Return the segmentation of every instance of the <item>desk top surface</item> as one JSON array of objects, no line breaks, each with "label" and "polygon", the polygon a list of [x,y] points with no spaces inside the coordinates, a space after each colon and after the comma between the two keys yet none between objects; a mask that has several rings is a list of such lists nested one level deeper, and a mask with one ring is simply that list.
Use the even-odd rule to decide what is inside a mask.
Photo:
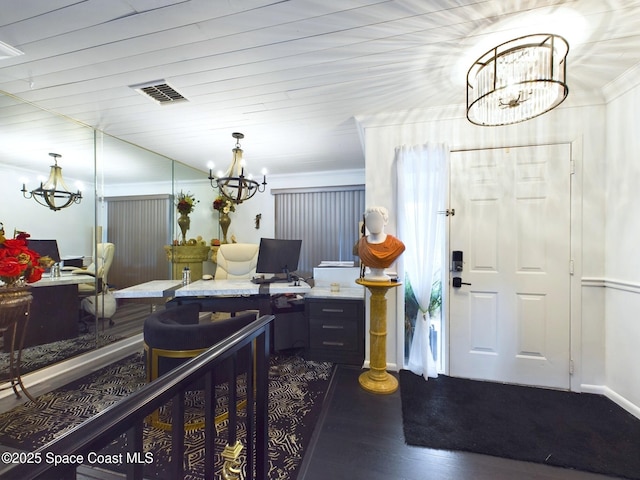
[{"label": "desk top surface", "polygon": [[45,274],[39,281],[29,284],[33,287],[45,287],[67,285],[72,285],[88,283],[95,283],[95,276],[84,274],[72,274],[69,272],[62,272],[59,277],[50,277],[49,274]]},{"label": "desk top surface", "polygon": [[340,287],[339,291],[331,291],[331,287],[316,286],[304,297],[308,298],[329,299],[360,300],[365,298],[365,291],[363,287],[357,285],[353,287]]},{"label": "desk top surface", "polygon": [[249,280],[198,280],[183,287],[179,280],[155,280],[115,291],[113,295],[117,298],[155,298],[178,297],[207,296],[239,295],[280,294],[290,293],[303,294],[308,293],[311,289],[307,283],[301,281],[298,287],[289,282],[278,282],[259,285],[253,283]]}]

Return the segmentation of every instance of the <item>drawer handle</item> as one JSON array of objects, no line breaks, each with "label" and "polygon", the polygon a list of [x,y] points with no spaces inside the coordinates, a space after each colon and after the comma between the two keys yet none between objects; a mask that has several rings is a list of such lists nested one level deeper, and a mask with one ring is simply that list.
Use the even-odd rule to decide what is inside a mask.
[{"label": "drawer handle", "polygon": [[325,329],[340,329],[340,330],[344,329],[344,326],[342,325],[322,325],[322,328]]},{"label": "drawer handle", "polygon": [[323,341],[323,345],[330,346],[344,346],[344,344],[343,342],[339,342]]},{"label": "drawer handle", "polygon": [[332,313],[343,313],[344,311],[344,309],[337,309],[327,308],[323,308],[322,310],[323,312]]}]

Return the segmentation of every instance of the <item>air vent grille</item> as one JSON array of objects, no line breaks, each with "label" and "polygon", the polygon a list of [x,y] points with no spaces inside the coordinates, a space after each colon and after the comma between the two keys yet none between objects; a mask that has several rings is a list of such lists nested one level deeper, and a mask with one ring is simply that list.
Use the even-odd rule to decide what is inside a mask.
[{"label": "air vent grille", "polygon": [[160,104],[169,104],[178,102],[187,101],[185,97],[163,80],[159,80],[157,81],[142,84],[130,86],[139,93],[151,99]]}]

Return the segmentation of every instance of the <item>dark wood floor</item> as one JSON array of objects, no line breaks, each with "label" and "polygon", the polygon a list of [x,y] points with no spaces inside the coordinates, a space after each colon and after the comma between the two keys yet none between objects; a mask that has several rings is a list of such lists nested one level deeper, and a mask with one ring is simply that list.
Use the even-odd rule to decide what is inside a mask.
[{"label": "dark wood floor", "polygon": [[469,453],[444,451],[408,446],[403,441],[400,391],[390,395],[375,395],[362,390],[358,383],[358,376],[363,370],[339,365],[325,403],[326,407],[316,429],[298,476],[298,480],[427,480],[602,480],[614,478],[590,473]]}]

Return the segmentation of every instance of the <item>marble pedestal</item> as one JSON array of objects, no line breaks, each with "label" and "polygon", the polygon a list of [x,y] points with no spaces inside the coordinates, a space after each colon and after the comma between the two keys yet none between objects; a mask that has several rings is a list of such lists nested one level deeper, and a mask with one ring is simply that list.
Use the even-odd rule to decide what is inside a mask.
[{"label": "marble pedestal", "polygon": [[386,294],[389,289],[399,286],[399,282],[381,281],[372,281],[364,279],[357,279],[356,283],[364,286],[371,292],[370,305],[370,369],[359,376],[359,385],[367,391],[377,394],[392,394],[398,389],[398,380],[386,371],[386,348],[387,326],[387,305]]}]

